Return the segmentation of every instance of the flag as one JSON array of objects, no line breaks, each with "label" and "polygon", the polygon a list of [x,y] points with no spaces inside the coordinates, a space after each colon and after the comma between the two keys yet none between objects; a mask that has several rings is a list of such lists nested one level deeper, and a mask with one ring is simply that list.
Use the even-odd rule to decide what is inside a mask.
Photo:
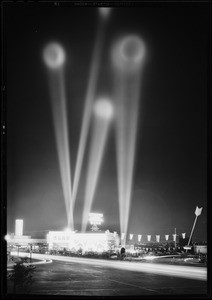
[{"label": "flag", "polygon": [[176,234],[173,234],[173,241],[176,241]]},{"label": "flag", "polygon": [[147,239],[150,243],[151,237],[151,235],[147,235]]},{"label": "flag", "polygon": [[165,235],[166,242],[169,238],[169,235]]},{"label": "flag", "polygon": [[186,233],[182,233],[182,238],[185,239]]},{"label": "flag", "polygon": [[122,239],[124,239],[125,233],[122,233],[121,238]]},{"label": "flag", "polygon": [[133,236],[133,234],[130,234],[130,240],[132,240]]},{"label": "flag", "polygon": [[142,235],[138,235],[138,240],[140,243]]},{"label": "flag", "polygon": [[201,215],[202,210],[203,206],[202,208],[198,208],[198,206],[196,206],[195,215],[197,216]]},{"label": "flag", "polygon": [[160,235],[156,235],[156,241],[159,242],[160,242]]}]

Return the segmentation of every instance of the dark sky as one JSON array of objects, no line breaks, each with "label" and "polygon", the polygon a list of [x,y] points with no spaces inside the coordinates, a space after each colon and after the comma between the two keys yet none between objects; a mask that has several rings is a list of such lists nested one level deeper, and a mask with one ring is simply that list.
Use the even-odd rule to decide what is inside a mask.
[{"label": "dark sky", "polygon": [[[207,218],[207,82],[209,39],[209,2],[144,3],[134,7],[114,7],[107,23],[97,92],[110,90],[109,78],[110,74],[109,56],[112,43],[120,34],[134,33],[139,35],[146,43],[148,53],[142,80],[140,107],[133,189],[129,222],[129,233],[140,234],[172,234],[176,226],[178,235],[185,231],[189,235],[195,216],[194,212],[197,205],[204,208],[198,219],[193,238],[199,240],[206,240]],[[68,107],[70,150],[73,177],[89,71],[98,22],[98,10],[94,7],[71,6],[66,3],[56,6],[52,3],[12,3],[4,3],[3,10],[5,80],[6,90],[7,182],[7,232],[14,232],[15,219],[20,218],[24,219],[24,232],[32,235],[45,230],[60,230],[66,227],[66,216],[61,184],[49,95],[47,71],[42,58],[42,51],[46,44],[54,40],[63,45],[67,54],[66,75],[66,90],[68,101]],[[114,127],[111,127],[105,151],[92,210],[104,213],[103,229],[119,231],[119,218]],[[86,155],[84,161],[74,215],[76,229],[80,229],[87,167]]]}]

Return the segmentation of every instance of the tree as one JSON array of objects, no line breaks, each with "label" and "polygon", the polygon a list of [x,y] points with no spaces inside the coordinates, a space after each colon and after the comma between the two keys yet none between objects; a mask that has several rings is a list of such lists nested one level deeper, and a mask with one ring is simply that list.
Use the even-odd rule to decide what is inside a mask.
[{"label": "tree", "polygon": [[13,292],[16,293],[17,287],[19,287],[25,291],[28,292],[29,290],[29,286],[32,284],[33,280],[32,275],[35,270],[35,267],[31,265],[27,266],[24,265],[22,260],[22,262],[16,262],[16,263],[13,268],[13,270],[9,276],[9,279],[14,282],[13,288]]}]

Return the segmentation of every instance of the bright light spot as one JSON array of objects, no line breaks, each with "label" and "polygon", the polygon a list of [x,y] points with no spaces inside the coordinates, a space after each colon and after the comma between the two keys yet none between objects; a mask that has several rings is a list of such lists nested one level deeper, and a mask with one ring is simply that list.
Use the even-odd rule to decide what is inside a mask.
[{"label": "bright light spot", "polygon": [[8,236],[10,235],[7,235],[3,238],[7,241],[8,241],[10,237]]},{"label": "bright light spot", "polygon": [[158,258],[158,256],[144,256],[143,258],[146,260],[152,260],[156,258]]},{"label": "bright light spot", "polygon": [[112,59],[115,66],[120,69],[128,72],[131,71],[135,71],[139,69],[145,55],[146,49],[145,45],[142,39],[139,37],[135,35],[130,35],[121,39],[114,45],[112,53]]},{"label": "bright light spot", "polygon": [[112,118],[114,109],[111,103],[107,98],[105,98],[98,100],[94,105],[94,111],[97,116],[103,119],[105,119],[107,120]]},{"label": "bright light spot", "polygon": [[100,15],[104,18],[107,18],[109,16],[111,8],[109,7],[102,7],[97,9],[99,9],[99,11]]},{"label": "bright light spot", "polygon": [[93,213],[89,213],[89,221],[91,225],[101,225],[101,224],[103,221],[103,214]]},{"label": "bright light spot", "polygon": [[47,66],[52,69],[56,69],[62,66],[65,60],[65,53],[63,48],[57,43],[53,42],[49,44],[44,48],[43,55],[44,60]]},{"label": "bright light spot", "polygon": [[64,232],[72,234],[70,233],[74,233],[74,231],[73,231],[68,227],[64,229]]}]

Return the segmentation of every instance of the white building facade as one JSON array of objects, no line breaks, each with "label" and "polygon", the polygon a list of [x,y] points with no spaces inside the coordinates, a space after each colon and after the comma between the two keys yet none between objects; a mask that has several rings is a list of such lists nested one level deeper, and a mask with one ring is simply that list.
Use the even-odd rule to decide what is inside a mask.
[{"label": "white building facade", "polygon": [[72,251],[77,251],[81,249],[84,252],[94,251],[95,252],[102,252],[110,250],[115,250],[119,245],[119,235],[115,232],[113,233],[108,230],[104,232],[77,233],[76,232],[62,231],[50,231],[47,235],[47,242],[49,246],[49,250],[62,250],[64,249]]}]

